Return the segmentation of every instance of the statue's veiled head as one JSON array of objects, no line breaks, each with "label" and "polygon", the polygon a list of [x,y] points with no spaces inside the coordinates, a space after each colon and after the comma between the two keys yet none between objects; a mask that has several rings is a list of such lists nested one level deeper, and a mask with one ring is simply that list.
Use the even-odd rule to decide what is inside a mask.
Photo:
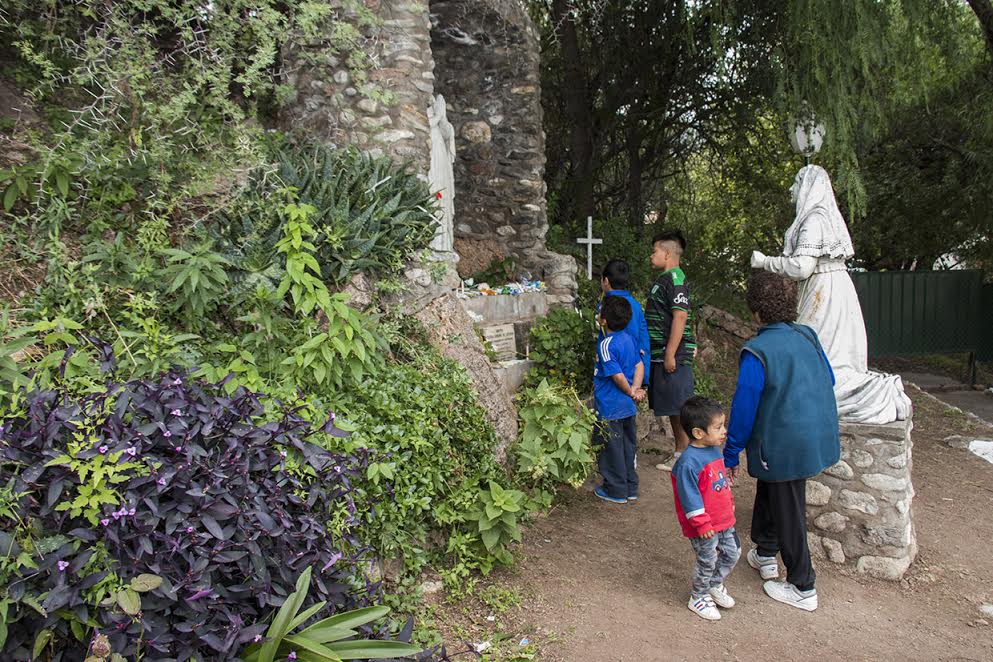
[{"label": "statue's veiled head", "polygon": [[796,204],[796,212],[798,216],[815,207],[826,207],[835,204],[833,190],[829,175],[820,165],[807,165],[800,169],[796,176],[793,184],[790,188],[791,199]]}]

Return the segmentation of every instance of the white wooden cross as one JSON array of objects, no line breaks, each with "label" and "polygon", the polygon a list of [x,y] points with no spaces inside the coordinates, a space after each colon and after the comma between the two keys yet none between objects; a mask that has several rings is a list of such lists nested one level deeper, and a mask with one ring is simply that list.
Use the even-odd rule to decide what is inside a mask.
[{"label": "white wooden cross", "polygon": [[590,216],[587,220],[587,236],[584,238],[578,238],[576,243],[587,244],[587,269],[588,279],[592,280],[592,248],[594,244],[602,244],[604,240],[597,238],[593,238],[592,225],[592,217]]}]

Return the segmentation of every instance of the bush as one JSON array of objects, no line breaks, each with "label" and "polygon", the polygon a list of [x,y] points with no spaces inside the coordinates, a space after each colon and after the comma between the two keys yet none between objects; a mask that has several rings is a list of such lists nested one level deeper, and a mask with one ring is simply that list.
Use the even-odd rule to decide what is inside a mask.
[{"label": "bush", "polygon": [[524,390],[519,397],[519,411],[521,422],[520,438],[513,451],[518,475],[533,487],[552,491],[557,483],[565,483],[577,488],[587,479],[595,461],[591,445],[593,427],[595,418],[593,412],[579,401],[575,392],[556,383],[543,380],[537,387]]},{"label": "bush", "polygon": [[426,563],[444,554],[446,538],[465,524],[466,514],[479,502],[481,490],[492,480],[503,481],[502,471],[495,461],[496,436],[476,398],[472,385],[463,367],[423,347],[409,358],[409,363],[392,363],[379,379],[360,384],[336,403],[336,407],[356,429],[346,444],[368,447],[378,458],[368,466],[367,475],[355,497],[367,539],[383,556],[403,559],[409,572],[415,573]]},{"label": "bush", "polygon": [[310,222],[318,231],[314,242],[323,280],[339,284],[345,283],[355,274],[361,272],[389,275],[398,272],[416,252],[427,247],[434,235],[437,224],[427,186],[408,168],[402,167],[385,157],[375,158],[353,149],[337,149],[325,146],[303,147],[284,145],[276,149],[277,172],[262,168],[253,175],[249,187],[221,217],[213,231],[232,263],[240,273],[234,280],[244,289],[276,282],[273,265],[277,265],[276,244],[280,236],[280,219],[270,199],[281,189],[292,189],[301,204],[311,205],[316,211]]},{"label": "bush", "polygon": [[529,358],[535,363],[527,375],[526,385],[531,388],[537,387],[544,380],[561,383],[580,393],[589,393],[592,388],[593,369],[595,346],[595,327],[592,310],[577,311],[565,308],[557,308],[551,311],[531,329]]},{"label": "bush", "polygon": [[240,389],[229,396],[220,384],[199,383],[173,372],[158,380],[109,385],[106,392],[80,399],[49,391],[32,393],[25,411],[6,421],[1,430],[4,452],[0,483],[10,485],[3,509],[5,557],[0,565],[6,631],[5,659],[27,659],[46,632],[56,660],[85,658],[91,626],[108,634],[114,651],[147,659],[228,659],[265,629],[264,618],[293,591],[297,575],[311,567],[315,576],[308,601],[327,601],[340,610],[364,604],[378,587],[357,577],[356,562],[365,560],[365,551],[354,536],[357,516],[352,485],[368,464],[363,450],[347,456],[330,453],[320,446],[326,436],[344,434],[330,421],[316,428],[290,410],[265,422],[262,396]]}]

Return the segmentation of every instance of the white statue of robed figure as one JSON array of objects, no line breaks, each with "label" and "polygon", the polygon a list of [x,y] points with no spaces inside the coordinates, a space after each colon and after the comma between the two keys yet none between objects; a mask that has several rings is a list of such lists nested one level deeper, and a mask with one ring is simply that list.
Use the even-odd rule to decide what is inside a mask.
[{"label": "white statue of robed figure", "polygon": [[455,158],[455,133],[454,128],[447,118],[446,104],[442,95],[436,95],[432,106],[428,110],[431,144],[431,156],[429,172],[429,179],[432,195],[436,197],[440,211],[439,224],[436,234],[430,245],[435,252],[445,254],[448,259],[454,258],[454,183],[453,166]]},{"label": "white statue of robed figure", "polygon": [[751,260],[752,266],[781,274],[800,282],[800,296],[797,322],[815,329],[835,374],[835,392],[840,419],[847,422],[883,424],[906,419],[911,412],[911,403],[898,376],[868,370],[866,330],[856,290],[847,270],[846,261],[854,256],[852,241],[835,199],[828,174],[821,166],[809,165],[800,170],[790,190],[796,206],[796,218],[786,232],[782,257],[773,257],[754,251]]}]

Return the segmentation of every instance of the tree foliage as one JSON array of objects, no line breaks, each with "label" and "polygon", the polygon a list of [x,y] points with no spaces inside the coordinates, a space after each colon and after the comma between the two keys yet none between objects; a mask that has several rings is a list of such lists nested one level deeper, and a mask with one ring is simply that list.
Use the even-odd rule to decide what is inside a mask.
[{"label": "tree foliage", "polygon": [[[982,218],[990,190],[988,166],[993,134],[983,104],[992,88],[989,61],[993,42],[984,42],[986,1],[863,0],[841,3],[818,0],[719,2],[536,0],[530,5],[543,34],[543,79],[549,147],[548,171],[551,221],[570,229],[549,236],[569,236],[581,218],[593,214],[611,224],[624,223],[644,237],[646,216],[683,227],[691,236],[691,260],[717,284],[733,283],[747,273],[747,254],[752,247],[776,251],[792,215],[786,190],[802,160],[791,153],[785,137],[796,121],[811,114],[827,128],[824,150],[815,158],[830,171],[864,265],[874,268],[925,266],[951,248],[976,260],[988,244],[991,224]],[[919,233],[927,246],[909,246]],[[947,219],[938,231],[935,216]]]}]

